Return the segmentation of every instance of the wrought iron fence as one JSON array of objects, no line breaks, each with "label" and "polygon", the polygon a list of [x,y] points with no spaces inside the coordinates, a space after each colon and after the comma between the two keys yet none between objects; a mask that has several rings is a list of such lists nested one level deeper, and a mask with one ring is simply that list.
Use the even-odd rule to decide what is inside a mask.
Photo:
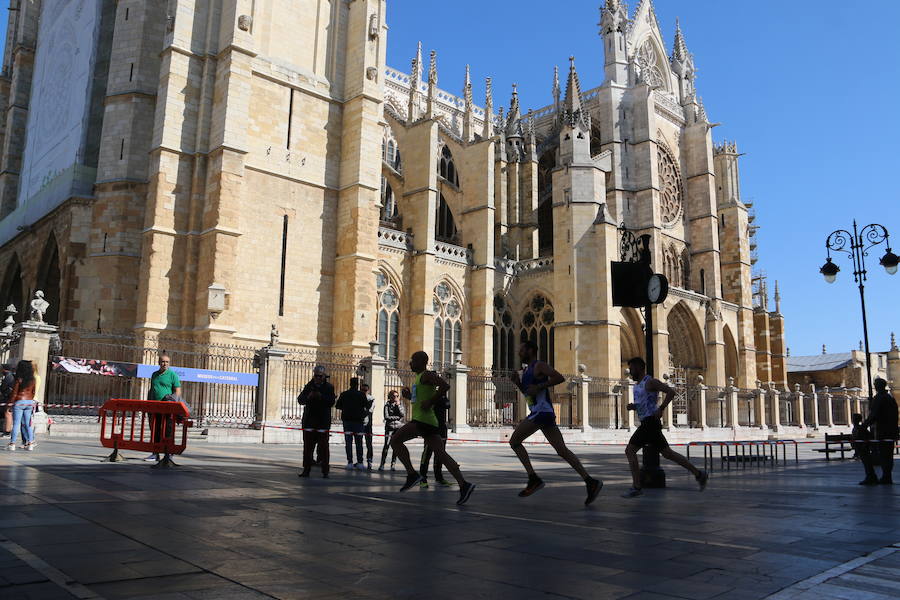
[{"label": "wrought iron fence", "polygon": [[804,424],[808,427],[814,427],[815,425],[817,414],[813,394],[809,393],[803,394],[804,410]]},{"label": "wrought iron fence", "polygon": [[565,382],[555,387],[552,392],[551,399],[557,418],[557,423],[560,428],[571,428],[580,425],[581,421],[581,416],[579,413],[579,404],[577,401],[575,382],[576,376],[563,374]]},{"label": "wrought iron fence", "polygon": [[411,419],[411,407],[410,400],[403,397],[401,392],[404,387],[411,388],[415,378],[415,373],[410,369],[388,368],[385,373],[384,402],[387,402],[388,393],[393,390],[397,392],[406,420]]},{"label": "wrought iron fence", "polygon": [[620,380],[601,378],[592,378],[588,385],[588,422],[591,427],[598,428],[618,429],[623,426],[624,418],[623,408],[621,400],[622,396],[622,385]]},{"label": "wrought iron fence", "polygon": [[[293,426],[299,425],[302,419],[303,407],[297,403],[297,399],[304,386],[312,380],[314,367],[320,365],[325,368],[328,381],[334,388],[336,396],[350,387],[350,378],[361,376],[360,365],[363,356],[337,354],[311,351],[300,351],[288,355],[285,359],[284,366],[281,415],[284,422]],[[332,412],[332,422],[340,422],[340,411],[333,407]]]},{"label": "wrought iron fence", "polygon": [[718,386],[708,386],[706,392],[706,418],[708,427],[728,427],[728,422],[727,407],[726,388]]},{"label": "wrought iron fence", "polygon": [[740,389],[738,392],[738,424],[741,426],[750,427],[756,425],[756,418],[754,408],[754,403],[757,397],[757,391],[752,389]]},{"label": "wrought iron fence", "polygon": [[523,416],[520,409],[521,403],[517,389],[509,377],[514,371],[481,369],[474,368],[469,371],[467,379],[467,423],[473,427],[503,427],[515,425]]},{"label": "wrought iron fence", "polygon": [[829,412],[829,407],[826,394],[821,392],[818,395],[818,418],[820,425],[827,426],[831,422]]},{"label": "wrought iron fence", "polygon": [[[181,367],[245,373],[253,373],[256,348],[249,346],[199,343],[154,334],[137,336],[124,334],[70,329],[60,329],[58,347],[50,349],[53,355],[88,359],[98,363],[121,362],[143,364],[156,364],[161,353],[169,355],[172,367]],[[109,398],[147,398],[150,380],[127,377],[67,373],[51,369],[47,376],[45,400],[48,414],[58,421],[94,421],[97,417],[97,409]],[[182,382],[181,395],[190,408],[192,416],[201,426],[247,427],[253,423],[255,416],[256,386],[203,382]]]},{"label": "wrought iron fence", "polygon": [[832,410],[833,424],[841,426],[845,426],[849,424],[847,418],[847,407],[850,400],[849,396],[844,391],[840,391],[833,394],[832,401]]}]

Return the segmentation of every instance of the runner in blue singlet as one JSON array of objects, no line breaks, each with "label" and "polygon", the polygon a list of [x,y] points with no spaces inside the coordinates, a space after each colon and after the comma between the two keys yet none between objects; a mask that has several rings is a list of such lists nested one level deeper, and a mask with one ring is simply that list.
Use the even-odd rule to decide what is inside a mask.
[{"label": "runner in blue singlet", "polygon": [[544,483],[534,470],[523,442],[529,437],[540,430],[560,457],[566,460],[584,480],[587,487],[586,505],[594,501],[602,488],[602,481],[590,477],[579,460],[565,444],[562,434],[557,426],[555,414],[548,392],[549,388],[563,382],[565,378],[546,362],[537,359],[537,345],[531,341],[525,341],[520,345],[519,354],[522,363],[527,365],[520,380],[518,373],[513,373],[510,379],[525,396],[529,409],[529,414],[519,424],[510,438],[509,443],[525,468],[529,478],[527,486],[519,493],[520,497],[530,496],[543,487]]},{"label": "runner in blue singlet", "polygon": [[[663,434],[661,416],[667,405],[674,399],[675,391],[668,385],[646,374],[646,363],[641,357],[629,359],[628,365],[632,379],[637,382],[633,390],[634,402],[627,405],[627,410],[636,410],[640,423],[630,440],[625,451],[632,475],[633,485],[622,497],[631,498],[642,495],[640,472],[637,457],[637,451],[647,446],[655,447],[662,456],[678,464],[691,472],[698,483],[701,491],[705,488],[708,477],[707,471],[697,469],[683,456],[670,448]],[[663,404],[658,406],[658,399],[660,391],[666,395]]]}]

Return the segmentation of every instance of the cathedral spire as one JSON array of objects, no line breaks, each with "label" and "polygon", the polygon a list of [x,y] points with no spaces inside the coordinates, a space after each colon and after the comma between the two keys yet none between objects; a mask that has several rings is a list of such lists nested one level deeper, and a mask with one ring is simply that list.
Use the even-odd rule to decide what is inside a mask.
[{"label": "cathedral spire", "polygon": [[412,123],[419,119],[419,99],[422,70],[422,45],[420,40],[417,46],[417,51],[411,64],[407,122]]},{"label": "cathedral spire", "polygon": [[684,62],[688,59],[689,54],[680,26],[680,21],[676,16],[676,31],[673,46],[672,59],[673,61]]},{"label": "cathedral spire", "polygon": [[521,114],[517,88],[517,84],[513,83],[513,88],[511,102],[505,130],[506,138],[523,138],[524,134],[521,123]]},{"label": "cathedral spire", "polygon": [[537,159],[536,123],[533,109],[528,110],[526,124],[526,150],[530,159],[536,161]]},{"label": "cathedral spire", "polygon": [[781,297],[779,287],[778,280],[775,280],[775,290],[774,292],[775,310],[776,315],[781,313]]},{"label": "cathedral spire", "polygon": [[428,76],[427,109],[426,119],[430,119],[434,118],[434,106],[436,98],[436,90],[438,81],[437,72],[437,66],[436,51],[432,50],[430,53],[430,62]]},{"label": "cathedral spire", "polygon": [[554,70],[552,94],[554,99],[554,103],[555,111],[557,115],[557,120],[560,116],[561,110],[561,91],[559,79],[559,67],[554,65]]},{"label": "cathedral spire", "polygon": [[493,106],[492,83],[492,78],[487,76],[485,86],[485,104],[484,121],[482,137],[486,139],[493,137]]},{"label": "cathedral spire", "polygon": [[474,105],[472,93],[472,86],[470,74],[470,68],[467,63],[465,71],[464,86],[463,90],[464,104],[463,135],[463,140],[468,143],[472,140],[474,133]]},{"label": "cathedral spire", "polygon": [[604,68],[607,81],[623,84],[627,82],[628,62],[625,39],[629,21],[627,7],[619,0],[607,0],[600,10],[600,36],[604,38]]},{"label": "cathedral spire", "polygon": [[575,65],[575,60],[574,56],[570,56],[570,67],[565,96],[565,117],[571,126],[579,125],[586,131],[590,129],[589,118],[583,108],[580,83]]}]

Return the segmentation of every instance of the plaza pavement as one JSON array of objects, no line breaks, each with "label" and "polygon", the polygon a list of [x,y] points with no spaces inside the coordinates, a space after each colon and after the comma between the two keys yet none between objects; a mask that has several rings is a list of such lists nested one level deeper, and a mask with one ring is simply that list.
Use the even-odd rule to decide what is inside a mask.
[{"label": "plaza pavement", "polygon": [[401,598],[467,599],[580,598],[817,599],[897,598],[900,588],[900,488],[856,486],[863,473],[857,462],[826,461],[806,448],[801,453],[801,465],[713,473],[706,493],[698,493],[695,481],[674,465],[667,466],[669,487],[629,501],[618,496],[629,484],[621,447],[574,447],[592,473],[603,477],[607,485],[594,505],[584,508],[584,486],[574,473],[543,446],[529,448],[548,486],[529,499],[516,497],[525,480],[511,451],[503,445],[450,448],[477,489],[466,507],[456,508],[457,488],[398,491],[403,473],[344,472],[342,446],[332,445],[332,478],[297,479],[298,446],[193,445],[172,471],[151,470],[134,451],[126,463],[100,463],[108,451],[89,440],[42,440],[35,452],[0,453],[0,598],[213,599],[274,598]]}]

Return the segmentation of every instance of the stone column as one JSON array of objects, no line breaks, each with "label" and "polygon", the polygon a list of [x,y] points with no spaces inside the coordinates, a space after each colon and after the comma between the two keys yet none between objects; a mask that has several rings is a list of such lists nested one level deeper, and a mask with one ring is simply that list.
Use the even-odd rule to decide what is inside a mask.
[{"label": "stone column", "polygon": [[757,379],[755,392],[756,394],[755,411],[756,423],[760,429],[766,429],[767,427],[765,407],[766,397],[766,393],[762,386],[762,382]]},{"label": "stone column", "polygon": [[699,422],[699,427],[704,430],[707,429],[707,395],[708,387],[704,383],[704,377],[699,374],[697,378],[698,382]]},{"label": "stone column", "polygon": [[739,426],[739,414],[738,389],[734,384],[735,382],[734,377],[729,377],[725,393],[726,395],[727,410],[729,425],[735,431]]},{"label": "stone column", "polygon": [[818,400],[818,395],[816,392],[815,385],[810,383],[811,407],[813,414],[813,426],[817,431],[820,427],[819,417]]},{"label": "stone column", "polygon": [[370,393],[375,399],[372,412],[372,422],[373,432],[377,432],[384,428],[384,412],[383,408],[386,400],[385,387],[385,373],[387,366],[387,361],[376,354],[369,359],[369,368],[367,371],[367,382],[370,387]]},{"label": "stone column", "polygon": [[804,395],[801,391],[800,384],[794,384],[794,396],[797,400],[797,419],[800,427],[806,429],[805,416]]},{"label": "stone column", "polygon": [[589,410],[589,385],[591,378],[583,374],[584,369],[580,369],[582,373],[574,378],[574,382],[576,387],[576,399],[581,422],[581,431],[586,432],[591,430]]},{"label": "stone column", "polygon": [[781,428],[780,405],[780,394],[776,388],[774,382],[770,381],[768,384],[767,396],[772,407],[772,419],[771,428],[778,432]]},{"label": "stone column", "polygon": [[258,393],[261,418],[259,425],[262,430],[262,442],[281,440],[285,437],[281,430],[274,429],[271,433],[267,435],[266,426],[271,425],[282,426],[284,423],[282,419],[282,406],[284,375],[284,361],[288,351],[282,348],[271,346],[266,346],[260,350],[261,372],[260,388]]},{"label": "stone column", "polygon": [[857,387],[856,389],[845,391],[845,412],[846,422],[849,426],[852,422],[851,417],[853,411],[853,407],[856,406],[858,413],[859,399],[859,393],[860,391]]},{"label": "stone column", "polygon": [[833,412],[832,399],[832,395],[829,390],[829,386],[825,386],[823,390],[824,394],[823,393],[827,413],[826,418],[827,416],[826,422],[828,427],[832,428],[834,427]]},{"label": "stone column", "polygon": [[633,382],[627,377],[622,381],[622,391],[621,410],[623,411],[622,418],[622,422],[630,432],[636,430],[635,421],[635,412],[627,409],[628,405],[634,402],[634,394],[633,392],[635,383]]},{"label": "stone column", "polygon": [[457,362],[449,367],[448,371],[448,375],[450,387],[449,397],[450,401],[450,416],[452,420],[452,431],[455,433],[461,433],[471,431],[467,421],[467,384],[469,368],[461,363]]},{"label": "stone column", "polygon": [[19,340],[15,348],[15,354],[9,357],[10,361],[14,363],[20,360],[27,360],[32,362],[35,375],[41,379],[35,390],[35,397],[36,409],[33,417],[33,421],[35,434],[47,434],[48,418],[45,410],[48,368],[48,357],[51,337],[58,332],[58,327],[43,322],[29,321],[15,325],[14,335],[18,335]]}]

